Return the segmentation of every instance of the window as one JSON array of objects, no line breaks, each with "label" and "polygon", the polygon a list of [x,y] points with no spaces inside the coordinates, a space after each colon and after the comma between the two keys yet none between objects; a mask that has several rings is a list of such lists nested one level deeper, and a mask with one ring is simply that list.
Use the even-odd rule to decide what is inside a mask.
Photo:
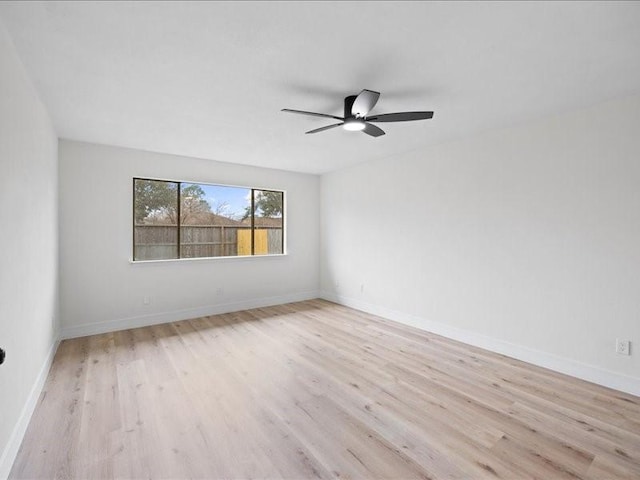
[{"label": "window", "polygon": [[280,191],[187,182],[134,178],[133,183],[133,261],[190,258],[284,254],[284,193]]}]

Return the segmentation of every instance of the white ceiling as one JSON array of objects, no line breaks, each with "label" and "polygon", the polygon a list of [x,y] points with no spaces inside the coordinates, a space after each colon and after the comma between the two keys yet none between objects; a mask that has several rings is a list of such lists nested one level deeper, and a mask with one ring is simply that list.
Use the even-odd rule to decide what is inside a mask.
[{"label": "white ceiling", "polygon": [[[640,2],[619,3],[599,2],[256,2],[1,2],[0,16],[50,112],[59,137],[225,161],[313,173],[320,173],[465,136],[483,130],[516,124],[640,91]],[[380,125],[388,134],[378,138],[338,128],[311,136],[303,133],[333,121],[279,112],[284,107],[342,115],[343,97],[366,88],[383,92],[374,114],[407,110],[435,110],[434,120]]]}]

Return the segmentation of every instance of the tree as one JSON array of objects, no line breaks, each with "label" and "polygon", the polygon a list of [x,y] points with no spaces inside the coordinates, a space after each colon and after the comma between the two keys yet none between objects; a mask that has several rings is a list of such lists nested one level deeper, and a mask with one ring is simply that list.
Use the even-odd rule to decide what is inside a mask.
[{"label": "tree", "polygon": [[256,213],[263,217],[278,217],[282,216],[283,208],[283,195],[281,192],[269,191],[257,191],[255,201]]},{"label": "tree", "polygon": [[135,199],[134,212],[136,224],[144,223],[150,217],[161,217],[167,215],[171,210],[175,211],[177,204],[177,183],[151,180],[143,180],[137,179],[134,184],[135,192]]},{"label": "tree", "polygon": [[[256,216],[277,218],[282,216],[283,210],[283,195],[281,192],[260,190],[256,190],[254,199],[255,213]],[[241,220],[245,220],[251,216],[251,206],[246,206],[244,215]]]},{"label": "tree", "polygon": [[[212,213],[210,204],[204,199],[205,193],[199,185],[193,184],[182,188],[181,195],[181,201],[180,218],[181,224],[187,224],[191,222],[197,223],[198,219],[201,221],[203,216]],[[176,215],[175,209],[173,213],[173,219]]]},{"label": "tree", "polygon": [[[167,224],[177,224],[178,183],[173,182],[150,180],[135,180],[135,204],[134,208],[136,224],[144,223]],[[206,223],[213,214],[211,206],[205,199],[206,194],[199,184],[188,184],[181,188],[180,223],[184,224],[201,222]],[[218,205],[217,210],[225,209],[225,205]]]}]

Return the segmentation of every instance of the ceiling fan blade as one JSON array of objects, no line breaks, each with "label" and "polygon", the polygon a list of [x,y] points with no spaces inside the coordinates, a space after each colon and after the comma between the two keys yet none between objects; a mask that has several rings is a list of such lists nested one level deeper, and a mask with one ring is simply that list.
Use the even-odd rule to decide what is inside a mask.
[{"label": "ceiling fan blade", "polygon": [[367,134],[374,137],[378,137],[386,134],[385,133],[382,129],[372,124],[366,123],[365,122],[365,127],[362,131]]},{"label": "ceiling fan blade", "polygon": [[376,115],[364,119],[368,122],[395,122],[408,121],[430,119],[433,117],[434,112],[430,111],[420,111],[416,112],[405,112],[395,113]]},{"label": "ceiling fan blade", "polygon": [[352,107],[351,111],[352,115],[362,117],[366,116],[373,108],[379,99],[380,93],[378,92],[367,90],[366,89],[361,91],[354,101]]},{"label": "ceiling fan blade", "polygon": [[340,117],[327,114],[311,112],[298,110],[290,109],[283,109],[280,111],[291,113],[301,114],[305,115],[329,118],[340,120],[344,120],[342,119],[344,118]]},{"label": "ceiling fan blade", "polygon": [[344,122],[339,123],[327,126],[319,128],[310,131],[304,132],[307,134],[311,134],[320,132],[331,129],[344,124]]}]

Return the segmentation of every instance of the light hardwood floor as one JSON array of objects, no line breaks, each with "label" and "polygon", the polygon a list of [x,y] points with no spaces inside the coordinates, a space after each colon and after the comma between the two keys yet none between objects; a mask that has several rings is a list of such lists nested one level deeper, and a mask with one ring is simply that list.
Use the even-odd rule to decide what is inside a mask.
[{"label": "light hardwood floor", "polygon": [[559,479],[640,479],[640,399],[327,302],[316,300],[62,341],[44,390],[9,478],[304,478]]}]

